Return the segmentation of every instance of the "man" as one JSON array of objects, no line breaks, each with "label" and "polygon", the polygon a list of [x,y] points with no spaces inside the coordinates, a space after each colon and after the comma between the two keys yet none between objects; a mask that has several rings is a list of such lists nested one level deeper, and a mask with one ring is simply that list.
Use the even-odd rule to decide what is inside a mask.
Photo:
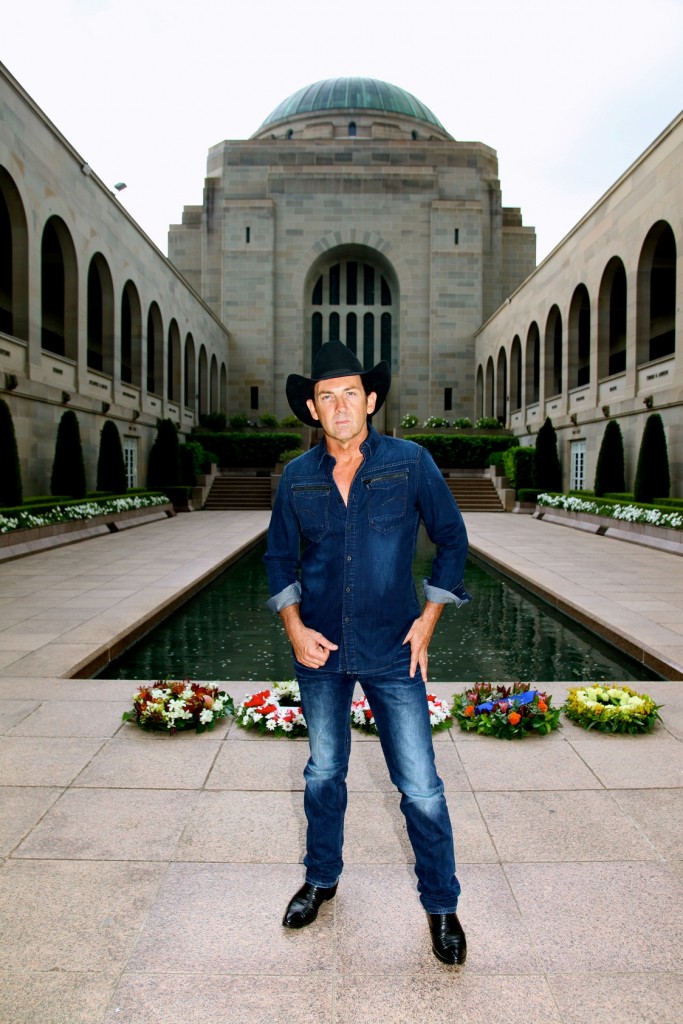
[{"label": "man", "polygon": [[[445,964],[462,964],[467,956],[465,935],[456,914],[460,886],[456,876],[452,831],[442,783],[436,774],[426,693],[429,642],[445,603],[461,605],[472,599],[462,585],[468,538],[459,510],[429,452],[412,442],[379,435],[368,420],[384,403],[390,384],[390,367],[384,360],[365,373],[357,357],[340,340],[324,344],[314,363],[311,379],[290,374],[286,387],[290,408],[304,423],[324,429],[321,443],[286,466],[275,499],[265,557],[271,597],[268,606],[280,615],[291,644],[309,736],[310,755],[305,771],[304,807],[307,819],[306,882],[288,904],[282,925],[300,929],[315,920],[321,903],[334,897],[341,872],[347,772],[350,749],[350,709],[356,680],[360,681],[372,710],[391,779],[402,794],[401,804],[413,850],[421,902],[428,915],[434,954]],[[420,520],[437,548],[430,580],[424,582],[425,604],[421,611],[411,573]]]}]

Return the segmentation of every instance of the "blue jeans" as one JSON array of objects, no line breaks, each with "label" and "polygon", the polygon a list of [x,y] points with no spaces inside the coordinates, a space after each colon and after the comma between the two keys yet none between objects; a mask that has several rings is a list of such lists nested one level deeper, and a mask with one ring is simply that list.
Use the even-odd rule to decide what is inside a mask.
[{"label": "blue jeans", "polygon": [[[460,889],[456,874],[452,829],[442,782],[436,773],[428,707],[419,667],[413,680],[409,675],[410,647],[403,647],[391,671],[359,679],[374,715],[390,778],[402,795],[400,804],[415,857],[415,866],[421,903],[428,913],[452,913],[456,910]],[[337,882],[343,869],[342,850],[347,793],[346,780],[351,743],[350,712],[356,676],[306,668],[294,661],[309,733],[310,756],[304,772],[305,783],[304,805],[307,822],[306,881],[319,887],[333,887]]]}]

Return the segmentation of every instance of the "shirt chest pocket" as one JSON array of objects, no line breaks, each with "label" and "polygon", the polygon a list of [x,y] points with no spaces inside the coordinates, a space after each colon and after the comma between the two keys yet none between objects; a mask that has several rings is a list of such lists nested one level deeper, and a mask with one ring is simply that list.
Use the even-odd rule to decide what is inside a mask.
[{"label": "shirt chest pocket", "polygon": [[330,485],[301,484],[293,486],[291,492],[293,505],[299,524],[302,535],[308,540],[314,542],[319,542],[327,531],[329,523],[329,498],[331,489]]},{"label": "shirt chest pocket", "polygon": [[363,483],[367,491],[368,509],[368,517],[370,525],[379,532],[388,533],[400,526],[405,517],[407,505],[408,491],[408,470],[389,471],[364,479]]}]

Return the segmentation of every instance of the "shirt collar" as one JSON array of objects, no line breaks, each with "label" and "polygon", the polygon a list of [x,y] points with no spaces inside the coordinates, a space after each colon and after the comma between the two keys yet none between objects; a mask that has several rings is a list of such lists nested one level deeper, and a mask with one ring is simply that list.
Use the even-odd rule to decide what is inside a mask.
[{"label": "shirt collar", "polygon": [[[369,432],[367,438],[362,442],[360,449],[366,460],[372,457],[376,451],[380,441],[380,436],[372,424],[369,424]],[[328,453],[324,435],[318,445],[318,469],[322,468],[325,458],[334,460]]]}]

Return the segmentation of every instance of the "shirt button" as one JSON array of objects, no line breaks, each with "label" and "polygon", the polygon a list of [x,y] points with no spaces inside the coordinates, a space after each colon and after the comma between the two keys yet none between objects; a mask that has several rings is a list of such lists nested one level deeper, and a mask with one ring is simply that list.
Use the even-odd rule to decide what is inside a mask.
[{"label": "shirt button", "polygon": [[348,616],[346,616],[344,622],[345,620],[345,624],[346,623],[350,622],[350,617]]},{"label": "shirt button", "polygon": [[349,586],[346,587],[346,592],[349,593],[351,592],[351,587]]},{"label": "shirt button", "polygon": [[350,556],[347,556],[347,562],[351,562],[352,560],[352,556],[348,555]]}]

